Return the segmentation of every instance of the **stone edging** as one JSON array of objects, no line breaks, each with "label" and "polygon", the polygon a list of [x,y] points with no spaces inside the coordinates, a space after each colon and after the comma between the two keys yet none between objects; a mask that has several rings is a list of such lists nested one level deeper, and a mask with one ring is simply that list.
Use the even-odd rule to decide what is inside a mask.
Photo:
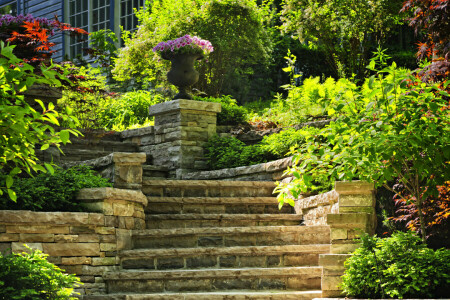
[{"label": "stone edging", "polygon": [[292,157],[285,158],[269,162],[249,166],[245,166],[234,168],[229,168],[217,170],[207,171],[201,171],[188,173],[183,175],[182,179],[187,180],[203,180],[207,179],[214,180],[214,179],[219,180],[229,179],[230,180],[240,180],[240,178],[244,178],[244,180],[248,180],[253,179],[249,176],[254,176],[259,174],[265,181],[278,180],[282,178],[282,172],[292,165]]}]

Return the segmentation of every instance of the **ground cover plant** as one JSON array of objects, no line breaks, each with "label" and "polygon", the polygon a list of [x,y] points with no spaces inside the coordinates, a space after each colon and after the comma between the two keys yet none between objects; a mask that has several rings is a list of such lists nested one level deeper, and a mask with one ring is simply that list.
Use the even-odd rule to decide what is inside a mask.
[{"label": "ground cover plant", "polygon": [[450,289],[450,249],[432,250],[422,243],[420,238],[412,233],[395,232],[391,237],[385,238],[371,237],[365,234],[361,236],[362,244],[345,263],[346,270],[343,279],[342,287],[345,294],[350,297],[375,299],[382,298],[436,298],[447,297]]},{"label": "ground cover plant", "polygon": [[46,260],[47,255],[38,250],[34,250],[28,249],[30,253],[15,253],[8,255],[3,255],[0,251],[0,299],[22,299],[26,300],[33,299],[46,299],[50,300],[77,299],[73,293],[74,287],[82,285],[79,279],[73,275],[65,274],[60,268]]},{"label": "ground cover plant", "polygon": [[6,195],[0,196],[0,209],[19,210],[46,211],[83,211],[83,209],[76,200],[76,196],[79,190],[83,188],[108,187],[112,187],[112,184],[106,179],[100,176],[87,166],[77,166],[65,170],[59,167],[55,168],[53,174],[45,173],[37,174],[33,177],[19,178],[15,179],[14,187],[17,197],[16,201],[10,201]]}]

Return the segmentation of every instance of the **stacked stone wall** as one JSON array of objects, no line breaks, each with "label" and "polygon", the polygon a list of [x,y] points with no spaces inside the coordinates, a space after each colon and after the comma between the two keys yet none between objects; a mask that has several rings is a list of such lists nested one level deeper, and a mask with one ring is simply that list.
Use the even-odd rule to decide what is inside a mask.
[{"label": "stacked stone wall", "polygon": [[148,202],[142,192],[109,188],[82,189],[79,195],[79,201],[93,212],[40,212],[0,210],[0,249],[2,253],[27,251],[25,244],[34,249],[38,249],[49,255],[48,260],[62,268],[68,273],[77,275],[84,284],[76,289],[81,295],[105,293],[105,285],[101,276],[106,272],[118,269],[119,264],[118,251],[131,248],[131,229],[145,229],[145,221],[144,208]]}]

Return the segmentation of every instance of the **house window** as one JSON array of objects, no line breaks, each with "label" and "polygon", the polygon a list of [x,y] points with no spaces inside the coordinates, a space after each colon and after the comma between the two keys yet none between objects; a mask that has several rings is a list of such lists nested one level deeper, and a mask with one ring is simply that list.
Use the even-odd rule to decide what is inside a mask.
[{"label": "house window", "polygon": [[[137,19],[134,14],[134,8],[138,9],[144,5],[145,0],[65,0],[66,5],[65,14],[68,18],[66,19],[72,26],[81,28],[89,32],[94,32],[103,29],[109,29],[113,30],[120,41],[120,26],[129,31],[135,30],[138,24]],[[74,38],[66,37],[66,52],[71,59],[83,54],[83,49],[88,47],[88,41],[81,41]]]},{"label": "house window", "polygon": [[144,6],[144,0],[121,0],[121,5],[120,24],[123,28],[123,29],[128,31],[132,31],[136,29],[138,25],[138,20],[135,15],[134,12],[134,8],[139,9],[139,8]]},{"label": "house window", "polygon": [[13,15],[17,15],[17,2],[15,1],[11,1],[4,3],[3,4],[1,0],[0,3],[0,15],[8,14]]}]

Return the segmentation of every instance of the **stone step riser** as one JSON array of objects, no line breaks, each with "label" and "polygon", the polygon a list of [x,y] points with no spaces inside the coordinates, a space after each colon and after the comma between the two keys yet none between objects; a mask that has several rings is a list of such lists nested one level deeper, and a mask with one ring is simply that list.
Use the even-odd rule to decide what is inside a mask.
[{"label": "stone step riser", "polygon": [[164,293],[162,294],[158,293],[154,294],[116,295],[105,295],[85,296],[82,300],[311,300],[315,298],[321,298],[321,291],[295,292],[291,291],[283,292],[275,291],[259,292],[253,292],[248,291],[244,292],[200,293],[177,293],[172,294]]},{"label": "stone step riser", "polygon": [[147,170],[143,169],[143,177],[158,178],[167,178],[168,176],[168,172],[164,171],[151,170]]},{"label": "stone step riser", "polygon": [[144,183],[142,189],[142,190],[145,195],[153,197],[270,197],[274,196],[272,192],[274,187],[247,187],[245,186],[240,188],[234,187],[228,187],[212,186],[200,187],[196,186],[190,187],[172,187],[150,186]]},{"label": "stone step riser", "polygon": [[256,267],[260,268],[314,266],[318,266],[318,261],[319,253],[301,253],[297,254],[289,253],[290,254],[272,255],[210,255],[196,256],[153,258],[123,258],[121,264],[123,269],[137,269],[158,270],[181,269],[221,268],[239,268]]},{"label": "stone step riser", "polygon": [[296,220],[272,220],[268,221],[250,220],[150,220],[146,217],[146,229],[160,229],[181,228],[214,227],[234,227],[257,226],[289,226],[300,225],[301,222]]},{"label": "stone step riser", "polygon": [[263,275],[260,277],[255,277],[247,278],[243,277],[227,278],[203,278],[181,279],[164,279],[120,280],[106,280],[106,284],[108,293],[150,293],[173,292],[206,292],[240,290],[268,290],[272,289],[281,290],[295,290],[299,291],[306,290],[316,290],[321,288],[321,280],[320,276],[313,275],[309,276],[305,275],[286,277],[264,277]]},{"label": "stone step riser", "polygon": [[151,249],[164,248],[184,248],[207,247],[224,247],[247,246],[267,246],[292,245],[329,244],[329,233],[313,234],[308,234],[293,231],[295,232],[277,232],[261,234],[249,233],[241,233],[221,235],[184,235],[162,236],[143,236],[133,237],[134,249],[142,249],[147,248]]},{"label": "stone step riser", "polygon": [[285,205],[280,211],[277,203],[273,204],[244,204],[240,205],[226,204],[214,205],[216,204],[193,204],[171,203],[159,202],[161,203],[151,203],[146,207],[145,212],[148,214],[184,214],[188,213],[211,214],[277,214],[279,213],[286,214],[295,212],[293,207]]}]

